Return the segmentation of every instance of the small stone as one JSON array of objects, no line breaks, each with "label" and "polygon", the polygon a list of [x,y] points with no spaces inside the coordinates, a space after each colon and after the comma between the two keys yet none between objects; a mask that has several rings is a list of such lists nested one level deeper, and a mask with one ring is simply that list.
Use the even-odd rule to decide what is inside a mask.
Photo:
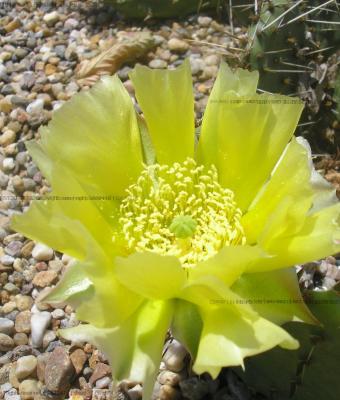
[{"label": "small stone", "polygon": [[27,310],[18,313],[15,320],[15,328],[16,332],[23,333],[30,333],[31,331],[31,312]]},{"label": "small stone", "polygon": [[157,380],[160,384],[165,385],[176,386],[178,385],[180,381],[184,379],[184,375],[179,373],[171,372],[173,371],[164,370],[158,375]]},{"label": "small stone", "polygon": [[27,345],[28,341],[28,338],[26,334],[24,333],[16,333],[13,337],[13,339],[15,343],[16,346]]},{"label": "small stone", "polygon": [[44,244],[39,243],[35,245],[32,251],[32,256],[38,261],[48,261],[53,258],[54,253],[52,249]]},{"label": "small stone", "polygon": [[58,309],[53,310],[53,312],[51,314],[54,319],[61,319],[65,317],[65,313],[64,310],[60,309],[56,308]]},{"label": "small stone", "polygon": [[2,265],[8,266],[13,265],[15,259],[14,258],[14,257],[4,254],[6,255],[1,256],[0,261]]},{"label": "small stone", "polygon": [[142,397],[143,393],[143,389],[141,385],[139,384],[136,385],[127,391],[128,395],[130,400],[140,400]]},{"label": "small stone", "polygon": [[94,384],[97,380],[103,378],[103,377],[111,375],[111,369],[109,366],[109,365],[99,362],[95,367],[94,371],[89,380],[90,384]]},{"label": "small stone", "polygon": [[21,382],[19,386],[19,393],[21,397],[22,400],[32,400],[36,399],[40,392],[38,384],[38,381],[33,379],[29,379]]},{"label": "small stone", "polygon": [[14,329],[14,322],[11,320],[7,318],[0,318],[0,333],[8,335],[10,335],[13,333]]},{"label": "small stone", "polygon": [[212,20],[212,18],[207,16],[199,16],[198,19],[198,24],[203,27],[207,27],[211,24]]},{"label": "small stone", "polygon": [[31,308],[33,304],[33,299],[29,296],[20,294],[16,296],[15,300],[16,306],[19,311],[23,311],[31,309]]},{"label": "small stone", "polygon": [[5,130],[3,134],[0,137],[0,145],[5,146],[6,146],[14,142],[15,142],[16,136],[15,132],[12,132],[14,131],[7,129],[9,130]]},{"label": "small stone", "polygon": [[175,372],[177,372],[181,371],[184,367],[184,361],[188,354],[185,348],[181,343],[176,340],[173,340],[168,346],[166,351],[163,357],[163,360],[168,370]]},{"label": "small stone", "polygon": [[96,381],[96,388],[105,389],[103,388],[108,388],[112,380],[110,377],[105,377],[103,378],[102,378]]},{"label": "small stone", "polygon": [[206,65],[210,66],[214,66],[219,65],[220,61],[220,57],[217,55],[213,54],[208,56],[204,59]]},{"label": "small stone", "polygon": [[16,285],[11,282],[9,282],[5,284],[4,289],[11,294],[15,294],[19,293],[19,289]]},{"label": "small stone", "polygon": [[14,346],[14,342],[12,338],[6,334],[2,333],[0,333],[0,351],[6,352],[12,350]]},{"label": "small stone", "polygon": [[32,375],[36,372],[37,365],[37,361],[36,357],[32,355],[27,355],[29,356],[25,356],[18,359],[16,365],[16,376],[19,381],[21,381],[26,378]]},{"label": "small stone", "polygon": [[50,286],[54,283],[55,283],[58,277],[57,273],[55,271],[47,270],[48,271],[43,271],[39,272],[34,276],[33,281],[32,280],[33,285],[43,288],[49,286]]},{"label": "small stone", "polygon": [[73,18],[69,18],[65,21],[64,26],[65,28],[71,30],[75,29],[79,25],[79,21],[77,19]]},{"label": "small stone", "polygon": [[71,361],[75,369],[76,374],[79,375],[83,369],[84,365],[87,360],[87,357],[85,353],[82,349],[76,349],[70,356]]},{"label": "small stone", "polygon": [[20,96],[14,95],[11,98],[11,102],[14,106],[19,107],[26,108],[29,103],[29,100],[26,98]]},{"label": "small stone", "polygon": [[29,241],[22,247],[21,252],[22,256],[26,258],[29,258],[31,256],[33,248],[34,248],[34,243],[33,241]]},{"label": "small stone", "polygon": [[13,107],[11,102],[6,98],[2,98],[4,99],[0,99],[0,112],[3,112],[7,114],[10,113]]},{"label": "small stone", "polygon": [[169,385],[165,384],[160,387],[159,396],[159,400],[178,400],[181,398],[181,394],[180,391]]},{"label": "small stone", "polygon": [[65,392],[68,388],[70,382],[74,375],[75,371],[70,359],[66,351],[63,347],[56,347],[51,354],[47,361],[45,369],[45,383],[48,390],[54,393],[60,394]]},{"label": "small stone", "polygon": [[46,63],[45,70],[45,74],[48,76],[54,74],[57,70],[57,66],[49,63],[47,65]]},{"label": "small stone", "polygon": [[20,19],[16,18],[4,26],[5,31],[8,33],[9,33],[21,27],[22,23],[21,23]]},{"label": "small stone", "polygon": [[44,311],[42,312],[35,313],[32,315],[31,322],[31,326],[32,334],[31,332],[32,345],[37,348],[41,347],[43,341],[43,337],[51,321],[51,315],[48,311]]},{"label": "small stone", "polygon": [[20,241],[16,240],[12,241],[5,247],[5,253],[13,257],[17,257],[20,256],[22,247],[23,245]]},{"label": "small stone", "polygon": [[26,111],[30,114],[37,114],[41,113],[44,107],[44,100],[40,98],[38,98],[27,106]]},{"label": "small stone", "polygon": [[56,335],[54,331],[52,330],[47,330],[43,337],[43,348],[46,349],[49,345],[52,342],[56,339]]},{"label": "small stone", "polygon": [[15,162],[13,158],[4,158],[2,163],[4,171],[8,172],[13,170],[15,167]]},{"label": "small stone", "polygon": [[171,51],[175,52],[182,53],[186,52],[189,48],[189,44],[186,42],[176,38],[173,38],[168,41],[168,46]]},{"label": "small stone", "polygon": [[167,67],[167,65],[166,61],[158,59],[154,59],[149,62],[149,66],[150,68],[159,69],[163,69]]},{"label": "small stone", "polygon": [[43,18],[44,22],[48,25],[46,26],[52,26],[56,24],[59,21],[60,17],[57,11],[52,11],[52,12],[45,14]]}]

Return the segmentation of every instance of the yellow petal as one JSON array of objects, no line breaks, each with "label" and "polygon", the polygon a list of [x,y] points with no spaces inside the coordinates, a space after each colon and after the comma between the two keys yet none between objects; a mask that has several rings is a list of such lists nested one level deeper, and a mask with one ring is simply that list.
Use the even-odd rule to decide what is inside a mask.
[{"label": "yellow petal", "polygon": [[[271,178],[253,202],[242,219],[242,225],[244,228],[248,243],[264,242],[264,231],[268,223],[273,223],[269,220],[271,214],[286,197],[290,198],[289,207],[290,217],[284,221],[280,221],[278,228],[279,232],[289,229],[291,233],[299,229],[303,223],[306,213],[310,209],[312,202],[313,191],[310,183],[311,175],[307,151],[294,139],[292,139]],[[279,234],[271,229],[271,234],[270,238]],[[262,232],[262,238],[259,237]]]},{"label": "yellow petal", "polygon": [[250,80],[253,88],[256,76],[242,82],[235,88],[229,86],[223,65],[211,94],[203,120],[201,134],[198,147],[198,161],[206,165],[215,164],[218,169],[220,182],[234,191],[239,206],[245,210],[262,186],[266,181],[288,142],[292,137],[301,113],[303,106],[299,100],[289,97],[265,94],[260,95],[254,94],[248,89]]},{"label": "yellow petal", "polygon": [[143,66],[137,65],[130,75],[136,91],[136,97],[144,114],[148,128],[156,153],[156,158],[159,163],[171,164],[175,162],[182,162],[188,157],[193,157],[194,151],[194,104],[191,73],[189,61],[187,59],[181,66],[174,70],[153,70]]},{"label": "yellow petal", "polygon": [[186,280],[186,274],[177,257],[171,256],[162,256],[148,251],[143,253],[135,253],[125,258],[121,257],[117,257],[115,261],[115,273],[119,281],[129,289],[137,293],[150,299],[167,299],[176,297]]},{"label": "yellow petal", "polygon": [[234,307],[230,306],[226,306],[207,310],[202,310],[203,329],[196,359],[193,366],[193,370],[197,373],[209,372],[213,378],[216,378],[222,367],[239,365],[243,366],[244,358],[250,356],[261,353],[279,345],[288,349],[296,349],[299,343],[293,338],[283,329],[267,320],[256,315],[255,316],[243,315],[236,311]]},{"label": "yellow petal", "polygon": [[198,263],[196,267],[188,271],[190,280],[193,281],[201,277],[208,276],[213,276],[217,277],[229,287],[246,271],[249,264],[256,258],[265,256],[263,250],[257,246],[250,247],[252,246],[228,246],[223,248],[214,256],[205,261]]},{"label": "yellow petal", "polygon": [[[36,161],[43,172],[47,174],[51,167],[45,164],[45,159],[49,159],[55,169],[59,164],[69,168],[74,178],[84,187],[88,193],[91,189],[93,195],[103,195],[120,196],[124,195],[126,187],[135,181],[141,171],[143,158],[138,125],[135,111],[131,100],[127,92],[117,76],[113,77],[105,77],[91,89],[76,95],[68,102],[55,112],[52,119],[47,128],[41,128],[40,152],[45,153],[45,157],[39,157]],[[63,176],[66,184],[68,176]],[[53,189],[53,181],[50,182]]]},{"label": "yellow petal", "polygon": [[300,231],[291,235],[274,237],[273,240],[266,241],[265,250],[273,256],[270,258],[256,260],[250,267],[250,271],[263,271],[281,268],[320,259],[332,254],[335,254],[340,251],[340,202],[330,207],[325,208],[315,213],[308,215],[303,224]]},{"label": "yellow petal", "polygon": [[306,305],[302,297],[297,278],[295,268],[286,268],[269,272],[247,273],[241,276],[232,287],[233,291],[244,299],[248,299],[254,310],[255,310],[263,317],[277,324],[281,325],[289,321],[298,321],[313,324],[318,323]]}]

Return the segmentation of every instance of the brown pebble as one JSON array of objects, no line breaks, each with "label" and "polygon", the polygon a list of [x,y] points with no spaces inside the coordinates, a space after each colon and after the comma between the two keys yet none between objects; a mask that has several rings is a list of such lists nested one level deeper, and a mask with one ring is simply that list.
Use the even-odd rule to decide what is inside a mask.
[{"label": "brown pebble", "polygon": [[35,286],[41,287],[43,288],[49,286],[54,283],[55,283],[58,277],[56,272],[54,271],[40,271],[42,272],[38,272],[33,279],[32,282]]},{"label": "brown pebble", "polygon": [[111,375],[111,369],[109,365],[102,363],[99,362],[96,366],[92,375],[91,376],[89,380],[90,383],[93,384],[99,379],[103,378],[103,377]]},{"label": "brown pebble", "polygon": [[85,363],[87,359],[87,357],[85,353],[82,349],[76,349],[70,356],[71,361],[75,369],[76,373],[76,374],[80,374],[83,369]]},{"label": "brown pebble", "polygon": [[15,328],[16,332],[21,333],[30,333],[31,331],[31,311],[27,310],[18,313],[15,320]]},{"label": "brown pebble", "polygon": [[53,393],[61,394],[66,392],[73,377],[74,377],[75,371],[69,356],[66,351],[63,347],[56,347],[51,354],[48,359],[46,364],[44,377],[47,389]]}]

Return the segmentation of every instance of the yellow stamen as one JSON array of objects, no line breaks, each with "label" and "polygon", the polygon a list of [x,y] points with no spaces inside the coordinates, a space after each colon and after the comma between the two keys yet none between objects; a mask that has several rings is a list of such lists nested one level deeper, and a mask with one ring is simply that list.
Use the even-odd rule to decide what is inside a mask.
[{"label": "yellow stamen", "polygon": [[120,222],[127,246],[130,252],[136,251],[140,252],[149,251],[164,255],[174,255],[178,257],[184,267],[191,267],[215,254],[224,246],[240,244],[245,244],[245,236],[240,220],[242,215],[234,200],[234,195],[232,191],[221,186],[218,181],[218,174],[216,169],[213,165],[208,168],[202,165],[197,165],[193,159],[189,158],[182,163],[176,163],[170,166],[157,164],[145,167],[136,183],[128,188],[126,198],[122,201],[120,209]]}]

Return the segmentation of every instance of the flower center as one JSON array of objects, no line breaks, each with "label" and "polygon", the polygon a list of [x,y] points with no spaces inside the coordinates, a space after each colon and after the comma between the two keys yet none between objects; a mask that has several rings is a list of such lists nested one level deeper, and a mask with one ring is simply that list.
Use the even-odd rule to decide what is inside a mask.
[{"label": "flower center", "polygon": [[192,159],[188,158],[182,163],[176,163],[172,165],[162,165],[156,164],[145,167],[137,181],[127,189],[127,195],[122,202],[120,208],[120,222],[128,250],[140,252],[149,251],[164,255],[173,255],[178,257],[184,267],[191,267],[215,254],[224,246],[240,244],[244,245],[246,240],[240,220],[242,215],[234,200],[234,195],[232,191],[221,186],[218,181],[218,174],[214,165],[207,167],[198,164]]}]

